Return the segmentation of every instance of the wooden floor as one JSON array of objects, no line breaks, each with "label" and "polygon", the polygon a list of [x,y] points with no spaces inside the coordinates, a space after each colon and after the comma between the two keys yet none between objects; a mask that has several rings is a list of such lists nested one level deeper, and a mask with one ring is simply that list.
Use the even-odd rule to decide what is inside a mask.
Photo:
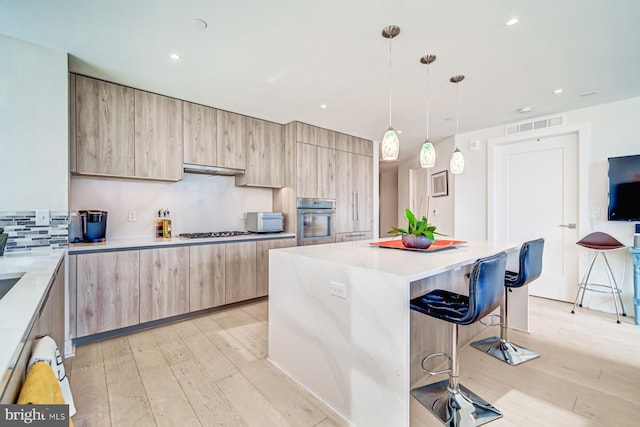
[{"label": "wooden floor", "polygon": [[[75,426],[278,426],[346,426],[341,419],[282,374],[267,361],[267,301],[259,301],[183,322],[104,341],[76,347],[76,357],[65,360],[77,409],[74,420]],[[569,304],[531,297],[531,334],[510,330],[510,340],[540,352],[542,357],[516,367],[509,366],[466,345],[460,352],[461,383],[492,403],[503,412],[505,416],[491,426],[640,426],[640,328],[627,318],[622,325],[615,324],[615,316],[583,309],[571,316]],[[412,427],[441,426],[439,422],[412,397]],[[481,337],[497,334],[499,328],[489,328]]]}]

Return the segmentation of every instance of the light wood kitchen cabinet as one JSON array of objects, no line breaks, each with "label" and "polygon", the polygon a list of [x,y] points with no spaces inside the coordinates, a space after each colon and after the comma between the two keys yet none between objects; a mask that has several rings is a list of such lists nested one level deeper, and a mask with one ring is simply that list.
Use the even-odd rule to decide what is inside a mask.
[{"label": "light wood kitchen cabinet", "polygon": [[373,227],[372,203],[373,199],[373,166],[371,157],[336,150],[336,233],[348,233],[356,231],[370,231]]},{"label": "light wood kitchen cabinet", "polygon": [[318,147],[314,145],[298,142],[296,145],[296,193],[297,197],[308,198],[317,198],[318,184]]},{"label": "light wood kitchen cabinet", "polygon": [[256,286],[256,241],[249,242],[241,242],[225,244],[225,303],[231,303],[245,300],[257,297]]},{"label": "light wood kitchen cabinet", "polygon": [[71,79],[72,91],[72,101],[75,105],[75,109],[70,112],[74,116],[74,125],[71,130],[71,149],[72,153],[71,172],[82,174],[89,174],[115,176],[134,176],[134,89],[78,75]]},{"label": "light wood kitchen cabinet", "polygon": [[268,295],[269,287],[269,250],[272,249],[291,247],[296,245],[296,240],[292,238],[291,239],[261,240],[256,242],[257,261],[256,278],[256,297]]},{"label": "light wood kitchen cabinet", "polygon": [[296,159],[297,158],[296,174],[297,180],[296,193],[297,197],[310,198],[335,198],[335,170],[336,166],[335,159],[336,151],[329,148],[321,147],[299,142],[297,145]]},{"label": "light wood kitchen cabinet", "polygon": [[296,141],[301,142],[312,145],[318,145],[318,128],[314,126],[299,122],[295,122],[296,126]]},{"label": "light wood kitchen cabinet", "polygon": [[316,198],[322,198],[335,199],[335,185],[336,163],[336,150],[319,146],[317,156],[317,187]]},{"label": "light wood kitchen cabinet", "polygon": [[[139,290],[139,251],[121,251],[75,255],[75,301],[76,337],[80,337],[134,325],[140,323],[139,308],[140,297]],[[70,288],[73,285],[70,272]]]},{"label": "light wood kitchen cabinet", "polygon": [[216,139],[217,143],[217,166],[238,169],[245,169],[246,165],[245,130],[245,116],[221,110],[216,110],[217,124],[217,135]]},{"label": "light wood kitchen cabinet", "polygon": [[236,176],[236,185],[280,188],[284,186],[284,130],[282,125],[254,118],[246,117],[245,121],[246,167],[243,175]]},{"label": "light wood kitchen cabinet", "polygon": [[38,338],[47,335],[54,339],[62,355],[63,352],[65,340],[65,265],[64,258],[57,270],[50,289],[41,308],[37,322],[35,338]]},{"label": "light wood kitchen cabinet", "polygon": [[327,129],[321,128],[317,128],[317,144],[319,147],[323,147],[331,149],[335,149],[335,138],[336,132]]},{"label": "light wood kitchen cabinet", "polygon": [[169,248],[151,249],[140,250],[140,322],[147,322],[189,312],[189,247],[169,247]]},{"label": "light wood kitchen cabinet", "polygon": [[209,107],[188,102],[183,102],[183,135],[184,163],[211,166],[217,166],[217,147],[216,138],[217,130],[216,109]]},{"label": "light wood kitchen cabinet", "polygon": [[219,306],[225,304],[225,244],[215,244],[213,245],[198,245],[189,247],[189,311],[195,311]]},{"label": "light wood kitchen cabinet", "polygon": [[135,90],[135,177],[177,181],[182,179],[183,163],[182,101],[152,93]]},{"label": "light wood kitchen cabinet", "polygon": [[335,146],[336,150],[344,151],[371,157],[373,156],[373,145],[371,141],[349,135],[344,134],[336,132],[335,135]]}]

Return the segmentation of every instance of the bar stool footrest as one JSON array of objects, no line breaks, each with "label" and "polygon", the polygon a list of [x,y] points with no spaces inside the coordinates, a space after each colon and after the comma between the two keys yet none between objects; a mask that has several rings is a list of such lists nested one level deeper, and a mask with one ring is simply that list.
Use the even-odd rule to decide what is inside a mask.
[{"label": "bar stool footrest", "polygon": [[470,345],[475,348],[488,354],[495,358],[504,362],[512,366],[515,366],[541,356],[538,353],[513,343],[507,340],[503,340],[496,336],[473,342]]},{"label": "bar stool footrest", "polygon": [[426,385],[412,390],[411,393],[423,406],[429,410],[448,427],[470,427],[483,425],[502,417],[502,413],[492,405],[462,385],[459,385],[459,392],[450,391],[448,387],[449,381],[446,380],[435,383]]},{"label": "bar stool footrest", "polygon": [[[621,294],[622,290],[616,286],[613,290],[611,285],[600,284],[596,283],[585,283],[581,282],[583,283],[579,283],[579,288],[583,288],[587,291],[609,294]],[[599,289],[603,287],[605,289]]]}]

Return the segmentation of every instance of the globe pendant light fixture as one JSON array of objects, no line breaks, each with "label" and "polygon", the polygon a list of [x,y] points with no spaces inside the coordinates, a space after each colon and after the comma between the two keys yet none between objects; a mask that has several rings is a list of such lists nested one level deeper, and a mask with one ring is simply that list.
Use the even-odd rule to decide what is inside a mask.
[{"label": "globe pendant light fixture", "polygon": [[397,160],[399,153],[399,139],[398,134],[391,124],[392,111],[391,106],[392,96],[391,73],[391,45],[392,39],[396,37],[400,32],[400,27],[393,25],[385,27],[382,31],[382,37],[389,39],[389,128],[384,134],[381,145],[382,156],[382,160]]},{"label": "globe pendant light fixture", "polygon": [[[463,172],[464,168],[464,158],[462,152],[456,147],[456,148],[450,159],[450,170],[452,174],[458,174]],[[456,85],[456,131],[454,139],[454,145],[458,134],[459,128],[459,118],[458,95],[458,84],[466,77],[463,75],[456,75],[450,78],[450,82],[455,83]]]},{"label": "globe pendant light fixture", "polygon": [[435,148],[429,139],[429,64],[433,63],[436,59],[435,55],[429,54],[421,57],[420,62],[426,65],[427,71],[427,92],[426,96],[427,100],[426,107],[427,112],[426,121],[426,139],[421,148],[420,153],[420,164],[422,168],[430,168],[435,166],[436,156]]}]

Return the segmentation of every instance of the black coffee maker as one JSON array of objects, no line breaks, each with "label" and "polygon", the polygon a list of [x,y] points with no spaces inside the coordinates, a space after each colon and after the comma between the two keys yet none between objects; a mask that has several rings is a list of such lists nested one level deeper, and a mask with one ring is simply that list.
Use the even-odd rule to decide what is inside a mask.
[{"label": "black coffee maker", "polygon": [[100,210],[80,210],[79,213],[81,217],[82,233],[84,242],[89,243],[104,242],[106,234],[107,220],[108,212]]}]

